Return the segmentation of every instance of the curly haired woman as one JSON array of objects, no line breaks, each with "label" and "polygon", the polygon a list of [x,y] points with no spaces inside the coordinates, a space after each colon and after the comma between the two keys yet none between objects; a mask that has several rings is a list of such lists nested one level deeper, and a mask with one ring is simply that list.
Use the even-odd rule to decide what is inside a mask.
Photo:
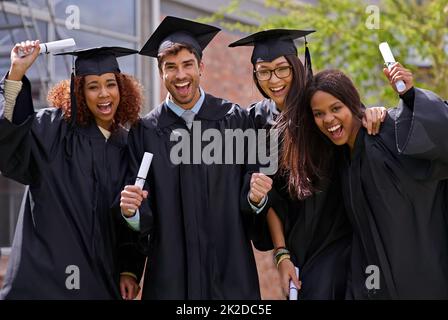
[{"label": "curly haired woman", "polygon": [[[39,41],[29,41],[14,45],[11,54],[11,65],[9,73],[0,85],[0,169],[3,175],[27,186],[21,210],[19,216],[4,286],[0,292],[0,299],[133,299],[138,291],[138,281],[144,262],[134,245],[134,235],[122,218],[116,202],[127,168],[127,132],[124,126],[131,125],[137,120],[142,102],[142,91],[135,79],[120,72],[116,58],[137,52],[133,50],[118,47],[89,49],[70,53],[77,56],[71,90],[69,81],[62,81],[49,92],[48,100],[54,107],[34,111],[31,95],[31,85],[25,74],[38,56]],[[24,57],[19,57],[19,49],[25,53]]]}]

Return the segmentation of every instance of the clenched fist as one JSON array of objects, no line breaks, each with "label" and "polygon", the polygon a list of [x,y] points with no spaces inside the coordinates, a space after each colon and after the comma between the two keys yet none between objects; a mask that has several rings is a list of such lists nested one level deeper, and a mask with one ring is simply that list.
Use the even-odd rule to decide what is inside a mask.
[{"label": "clenched fist", "polygon": [[[8,79],[10,80],[21,81],[26,72],[31,66],[37,58],[39,54],[40,50],[39,44],[39,40],[33,41],[28,40],[23,42],[22,42],[15,45],[11,52],[11,66],[9,72]],[[21,50],[25,55],[22,57],[19,56],[19,50]]]},{"label": "clenched fist", "polygon": [[135,215],[136,210],[140,207],[143,200],[147,198],[148,194],[147,190],[143,190],[139,187],[134,185],[127,185],[121,193],[120,206],[124,215],[127,217],[131,217]]},{"label": "clenched fist", "polygon": [[262,173],[253,173],[251,177],[250,185],[249,198],[252,203],[256,205],[260,204],[262,200],[272,188],[272,179]]}]

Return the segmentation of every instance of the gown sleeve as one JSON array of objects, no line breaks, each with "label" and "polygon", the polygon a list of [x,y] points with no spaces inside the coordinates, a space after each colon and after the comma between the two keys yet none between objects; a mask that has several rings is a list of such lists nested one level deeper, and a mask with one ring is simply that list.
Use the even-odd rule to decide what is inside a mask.
[{"label": "gown sleeve", "polygon": [[[129,167],[126,182],[127,185],[133,185],[137,176],[139,170],[140,164],[144,154],[144,137],[145,133],[144,126],[139,122],[136,126],[132,127],[129,133],[128,143],[129,159]],[[149,194],[147,199],[143,201],[139,209],[140,215],[140,243],[144,252],[148,249],[147,245],[149,244],[149,238],[153,230],[154,225],[153,220],[153,214],[150,207],[151,199],[151,195],[148,184],[148,178],[144,186],[144,190],[147,190]]]},{"label": "gown sleeve", "polygon": [[30,85],[28,79],[24,78],[23,81],[24,84],[21,91],[17,97],[13,115],[12,122],[4,117],[5,101],[4,83],[5,77],[0,84],[0,152],[2,155],[0,158],[0,170],[4,176],[11,178],[24,184],[29,184],[37,178],[37,167],[35,162],[31,155],[31,130],[34,114],[34,110],[31,95]]},{"label": "gown sleeve", "polygon": [[408,97],[401,100],[398,107],[396,121],[395,120],[398,151],[405,155],[421,159],[448,163],[448,141],[446,137],[448,133],[448,104],[442,100],[432,92],[427,90],[415,88],[413,100]]},{"label": "gown sleeve", "polygon": [[[250,181],[253,173],[259,172],[260,169],[256,152],[257,151],[253,144],[252,146],[245,141],[245,162],[243,176],[243,181],[241,189],[240,198],[240,206],[241,212],[247,216],[255,215],[254,211],[250,205],[248,199],[248,194],[250,190]],[[255,130],[255,125],[253,120],[249,114],[250,113],[242,109],[238,111],[241,113],[241,120],[240,127],[243,131],[248,129]],[[256,163],[250,163],[249,159],[256,159]],[[264,208],[259,214],[260,214],[266,210]]]},{"label": "gown sleeve", "polygon": [[[267,211],[272,207],[284,225],[288,211],[289,201],[278,189],[281,185],[279,182],[278,174],[269,175],[273,180],[273,185],[267,196],[267,201],[262,210],[257,214],[255,214],[252,209],[251,213],[254,217],[253,226],[251,234],[251,239],[253,242],[255,248],[261,251],[273,250],[273,245],[268,223],[267,222]],[[257,109],[256,104],[249,106],[248,111],[249,117],[255,129],[262,129],[269,130],[272,122],[274,122],[272,113],[268,112],[269,108],[263,108]],[[244,181],[246,196],[250,188],[250,175],[248,175]],[[267,149],[270,147],[271,139],[268,135],[265,141],[259,141],[258,144],[260,148],[260,143],[265,143]],[[244,203],[244,210],[249,211],[251,209],[246,200]],[[258,164],[257,172],[259,172],[261,164]],[[279,149],[279,145],[277,145],[277,151]],[[257,140],[261,138],[258,135]],[[278,138],[277,140],[277,144],[279,143]]]},{"label": "gown sleeve", "polygon": [[146,257],[140,249],[139,244],[139,237],[138,233],[130,229],[126,222],[122,219],[118,219],[117,223],[118,235],[118,254],[119,270],[120,274],[124,272],[128,272],[134,274],[137,278],[138,281],[142,278]]},{"label": "gown sleeve", "polygon": [[14,109],[12,122],[3,117],[5,105],[4,92],[4,78],[0,84],[0,115],[0,153],[0,170],[4,176],[28,185],[36,182],[39,178],[39,169],[42,164],[51,162],[53,152],[55,152],[60,144],[61,140],[64,136],[62,123],[64,122],[61,110],[52,108],[44,109],[35,114],[31,92],[31,85],[28,79],[24,76],[22,89],[17,97]]}]

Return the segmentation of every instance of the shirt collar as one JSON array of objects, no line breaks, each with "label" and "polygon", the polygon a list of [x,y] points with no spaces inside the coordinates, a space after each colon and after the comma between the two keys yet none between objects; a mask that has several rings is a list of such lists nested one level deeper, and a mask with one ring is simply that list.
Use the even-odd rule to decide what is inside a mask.
[{"label": "shirt collar", "polygon": [[[178,116],[180,117],[183,113],[186,110],[174,103],[171,99],[171,98],[170,94],[168,94],[165,100],[166,105]],[[196,114],[199,112],[204,101],[205,97],[205,93],[201,87],[199,88],[200,92],[200,97],[194,106],[190,110]]]},{"label": "shirt collar", "polygon": [[111,134],[111,132],[105,129],[100,126],[98,126],[99,129],[106,139],[106,140],[110,138]]}]

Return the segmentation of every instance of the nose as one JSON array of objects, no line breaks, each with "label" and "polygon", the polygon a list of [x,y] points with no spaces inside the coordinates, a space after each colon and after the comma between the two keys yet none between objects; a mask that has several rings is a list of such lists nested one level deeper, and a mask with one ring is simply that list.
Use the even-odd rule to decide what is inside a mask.
[{"label": "nose", "polygon": [[182,67],[181,67],[179,68],[178,69],[176,74],[176,78],[179,79],[184,79],[186,77],[186,73]]},{"label": "nose", "polygon": [[324,119],[324,123],[329,124],[331,124],[335,118],[333,114],[329,112],[325,114]]},{"label": "nose", "polygon": [[99,96],[101,97],[105,97],[109,96],[109,91],[108,91],[106,86],[102,86],[100,92]]}]

